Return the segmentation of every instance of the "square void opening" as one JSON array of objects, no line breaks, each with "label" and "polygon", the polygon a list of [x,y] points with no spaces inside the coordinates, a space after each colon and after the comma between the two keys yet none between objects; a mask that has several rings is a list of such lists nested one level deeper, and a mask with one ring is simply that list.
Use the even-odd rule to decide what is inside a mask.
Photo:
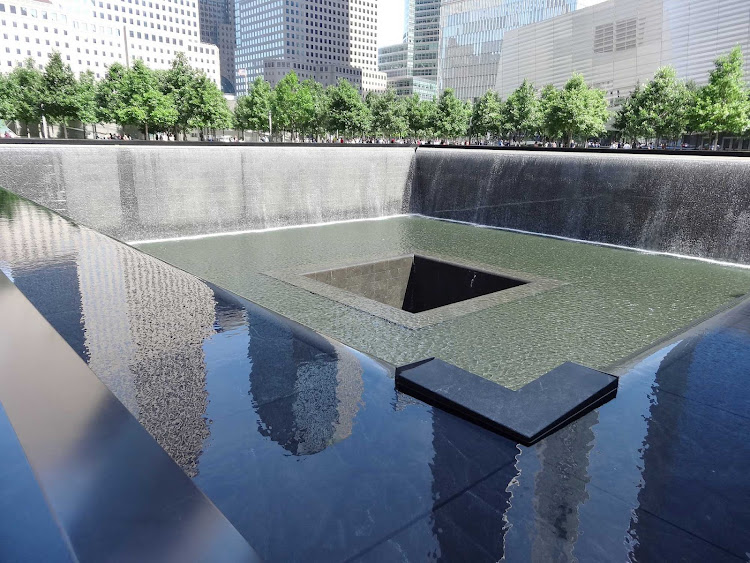
[{"label": "square void opening", "polygon": [[525,281],[444,261],[414,255],[365,264],[304,274],[309,278],[411,313],[418,313],[527,284]]}]

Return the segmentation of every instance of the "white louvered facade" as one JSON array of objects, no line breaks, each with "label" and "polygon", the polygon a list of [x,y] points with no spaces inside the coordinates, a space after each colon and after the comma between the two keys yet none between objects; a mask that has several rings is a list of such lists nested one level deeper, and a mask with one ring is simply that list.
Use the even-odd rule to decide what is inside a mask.
[{"label": "white louvered facade", "polygon": [[507,32],[499,62],[495,87],[502,97],[506,97],[526,78],[539,88],[547,84],[561,87],[574,72],[581,73],[590,84],[604,90],[612,107],[617,107],[620,100],[628,96],[637,84],[647,82],[659,67],[673,65],[681,78],[705,85],[716,57],[740,45],[747,56],[750,52],[750,0],[610,0],[595,6]]}]

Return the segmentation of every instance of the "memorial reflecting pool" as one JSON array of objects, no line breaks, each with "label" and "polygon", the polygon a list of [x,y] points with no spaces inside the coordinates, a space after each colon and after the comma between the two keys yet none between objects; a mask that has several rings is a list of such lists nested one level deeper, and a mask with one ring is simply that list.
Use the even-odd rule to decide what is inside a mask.
[{"label": "memorial reflecting pool", "polygon": [[[568,360],[603,369],[734,301],[750,290],[750,270],[746,269],[540,237],[416,217],[401,217],[388,219],[243,234],[137,244],[140,249],[355,348],[398,365],[434,356],[515,389]],[[498,293],[495,301],[475,303],[465,301],[449,314],[410,324],[409,312],[395,312],[343,290],[330,289],[303,274],[413,254],[422,254],[528,279],[533,282]]]}]

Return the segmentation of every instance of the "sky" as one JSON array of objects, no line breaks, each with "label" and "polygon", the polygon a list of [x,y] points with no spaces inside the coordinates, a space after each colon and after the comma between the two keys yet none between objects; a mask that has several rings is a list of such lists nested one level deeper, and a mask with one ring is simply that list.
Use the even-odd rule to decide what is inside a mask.
[{"label": "sky", "polygon": [[405,0],[379,0],[379,13],[378,48],[402,42],[404,23],[404,16]]}]

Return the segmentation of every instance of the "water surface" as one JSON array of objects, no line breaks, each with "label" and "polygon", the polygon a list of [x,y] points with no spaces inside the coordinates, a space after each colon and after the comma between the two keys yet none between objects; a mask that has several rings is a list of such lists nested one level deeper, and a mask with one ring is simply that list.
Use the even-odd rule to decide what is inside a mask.
[{"label": "water surface", "polygon": [[[138,245],[140,249],[358,349],[398,365],[434,356],[515,389],[563,362],[572,361],[601,369],[688,325],[750,291],[750,270],[476,227],[417,217],[400,217],[391,219],[152,243]],[[292,269],[312,271],[412,253],[434,254],[559,280],[564,286],[416,330],[409,329],[265,275],[264,272]]]}]

